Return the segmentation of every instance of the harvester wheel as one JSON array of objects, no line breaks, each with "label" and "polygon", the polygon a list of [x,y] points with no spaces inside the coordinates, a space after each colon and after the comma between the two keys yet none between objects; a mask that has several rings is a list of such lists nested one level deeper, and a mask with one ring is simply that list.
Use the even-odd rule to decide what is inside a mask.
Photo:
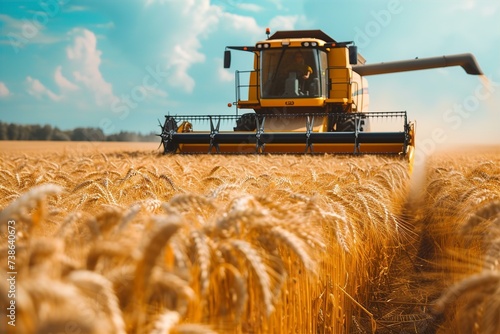
[{"label": "harvester wheel", "polygon": [[[351,117],[348,117],[338,123],[337,130],[337,131],[344,132],[354,132],[356,129],[356,119]],[[366,120],[362,119],[359,122],[358,132],[362,132],[364,131],[365,121]]]},{"label": "harvester wheel", "polygon": [[338,124],[338,126],[337,131],[344,132],[354,132],[355,130],[355,120],[351,118],[346,118],[342,123]]},{"label": "harvester wheel", "polygon": [[234,127],[234,131],[255,131],[257,127],[256,118],[256,114],[254,113],[248,113],[241,115],[241,116],[236,122],[236,127]]},{"label": "harvester wheel", "polygon": [[164,143],[164,154],[172,153],[176,153],[178,148],[178,145],[171,142],[166,142],[168,143]]}]

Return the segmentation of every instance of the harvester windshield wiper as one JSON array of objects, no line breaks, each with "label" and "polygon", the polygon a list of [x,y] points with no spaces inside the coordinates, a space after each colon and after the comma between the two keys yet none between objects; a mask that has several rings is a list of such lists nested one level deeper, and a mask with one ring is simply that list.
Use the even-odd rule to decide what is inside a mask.
[{"label": "harvester windshield wiper", "polygon": [[274,86],[275,80],[279,71],[280,65],[284,56],[284,54],[286,51],[288,47],[288,45],[283,45],[282,51],[279,58],[278,63],[276,67],[276,69],[273,75],[273,77],[271,81],[272,86]]}]

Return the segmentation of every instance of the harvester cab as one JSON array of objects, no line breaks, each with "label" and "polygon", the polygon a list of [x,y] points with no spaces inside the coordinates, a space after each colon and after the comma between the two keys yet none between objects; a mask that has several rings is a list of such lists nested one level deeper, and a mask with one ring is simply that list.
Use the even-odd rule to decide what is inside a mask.
[{"label": "harvester cab", "polygon": [[[390,154],[412,159],[415,145],[415,124],[407,119],[406,111],[376,112],[369,111],[368,83],[365,77],[371,75],[452,66],[461,66],[470,74],[482,74],[472,54],[466,54],[371,64],[366,64],[353,42],[338,42],[320,30],[279,31],[270,36],[267,29],[267,39],[258,42],[252,46],[227,46],[224,55],[224,67],[229,69],[231,62],[231,50],[254,53],[253,71],[236,71],[236,88],[235,115],[195,115],[173,116],[167,115],[160,134],[165,153],[331,153],[358,154]],[[371,130],[370,123],[389,120],[392,125],[397,124],[397,129]],[[196,122],[205,121],[210,124],[210,130],[194,131]],[[233,122],[233,131],[220,131],[221,120]],[[248,76],[247,82],[242,82],[241,76]]]}]

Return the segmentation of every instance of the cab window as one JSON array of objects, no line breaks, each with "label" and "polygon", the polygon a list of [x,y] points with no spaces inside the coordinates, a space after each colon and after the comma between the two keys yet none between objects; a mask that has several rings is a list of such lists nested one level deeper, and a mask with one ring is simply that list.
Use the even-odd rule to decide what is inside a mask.
[{"label": "cab window", "polygon": [[326,84],[325,72],[327,64],[327,60],[326,53],[317,49],[307,48],[288,48],[284,49],[271,49],[261,51],[260,64],[261,73],[260,78],[261,98],[306,97],[317,97],[324,96],[324,88]]}]

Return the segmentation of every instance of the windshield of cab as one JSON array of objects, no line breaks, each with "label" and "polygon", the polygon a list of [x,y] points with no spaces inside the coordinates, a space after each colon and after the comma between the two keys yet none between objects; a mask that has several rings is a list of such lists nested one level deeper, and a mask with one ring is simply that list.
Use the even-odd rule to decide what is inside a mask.
[{"label": "windshield of cab", "polygon": [[260,77],[261,97],[264,98],[304,97],[320,97],[325,95],[326,78],[325,74],[327,63],[327,58],[326,53],[320,50],[309,48],[289,48],[261,50],[260,65],[261,73]]}]

